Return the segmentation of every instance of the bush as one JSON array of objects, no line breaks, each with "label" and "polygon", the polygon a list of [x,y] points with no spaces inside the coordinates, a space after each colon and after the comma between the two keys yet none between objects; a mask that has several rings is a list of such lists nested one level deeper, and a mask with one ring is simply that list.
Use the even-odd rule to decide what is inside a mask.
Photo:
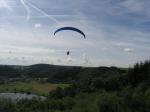
[{"label": "bush", "polygon": [[125,107],[124,109],[123,106],[121,98],[116,95],[117,94],[111,93],[103,92],[105,93],[100,94],[97,98],[97,104],[98,112],[124,112],[125,111]]}]

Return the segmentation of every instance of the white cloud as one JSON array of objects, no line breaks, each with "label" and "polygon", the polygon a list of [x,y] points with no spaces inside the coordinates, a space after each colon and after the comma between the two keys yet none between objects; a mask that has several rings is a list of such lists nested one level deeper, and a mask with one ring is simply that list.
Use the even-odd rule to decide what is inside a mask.
[{"label": "white cloud", "polygon": [[[93,0],[95,1],[87,0],[81,1],[78,0],[74,2],[67,0],[59,0],[53,1],[45,0],[44,2],[39,0],[38,2],[27,0],[20,0],[25,2],[32,12],[32,16],[28,10],[27,18],[32,18],[28,21],[22,21],[26,16],[26,11],[29,9],[25,9],[20,3],[19,0],[13,0],[20,4],[17,6],[15,5],[11,8],[14,8],[13,13],[11,13],[10,17],[5,14],[1,14],[3,19],[12,23],[9,26],[5,24],[1,23],[0,26],[4,28],[0,30],[0,49],[1,57],[15,57],[19,57],[18,65],[21,63],[21,57],[25,57],[29,64],[31,62],[37,63],[40,62],[44,62],[73,65],[87,65],[91,66],[98,65],[116,65],[114,64],[122,65],[126,62],[128,62],[128,59],[136,61],[138,58],[143,59],[149,55],[150,48],[149,47],[149,36],[150,36],[149,32],[144,32],[137,31],[136,26],[133,22],[135,22],[139,24],[145,20],[145,16],[148,17],[149,13],[148,7],[145,0],[124,0],[120,2],[115,0],[114,1],[108,0]],[[59,23],[64,26],[73,26],[78,28],[84,31],[87,36],[87,39],[80,38],[81,36],[73,32],[62,32],[54,36],[53,34],[56,29],[60,27],[60,24],[56,24]],[[67,59],[66,52],[68,49],[72,52],[71,57]],[[0,7],[7,8],[5,3],[4,2],[9,0],[0,0],[2,4]],[[124,52],[135,52],[130,55]],[[62,3],[69,3],[65,7]],[[133,17],[136,21],[132,21]],[[132,15],[131,13],[135,14],[136,16]],[[132,22],[134,27],[132,29]],[[74,16],[68,16],[70,15],[76,15]],[[131,27],[130,27],[129,23],[131,23]],[[109,13],[104,13],[108,11]],[[11,51],[11,53],[8,52]]]},{"label": "white cloud", "polygon": [[67,62],[70,63],[72,63],[74,61],[72,57],[70,56],[67,57]]},{"label": "white cloud", "polygon": [[124,51],[127,52],[134,52],[134,49],[132,48],[124,48]]},{"label": "white cloud", "polygon": [[[137,0],[126,0],[122,2],[121,5],[125,7],[129,10],[133,12],[137,12],[141,11],[144,7],[143,8],[144,4],[143,3],[145,2],[143,2],[140,0],[141,1]],[[137,3],[137,1],[138,1],[138,2]]]},{"label": "white cloud", "polygon": [[40,25],[42,24],[38,23],[33,26],[36,28],[40,28],[42,26]]},{"label": "white cloud", "polygon": [[54,21],[55,23],[59,25],[60,24],[59,21],[58,21],[53,17],[51,16],[46,12],[40,8],[30,2],[26,0],[23,1],[26,3],[27,3],[27,5],[34,9],[38,12],[40,13],[49,19]]},{"label": "white cloud", "polygon": [[63,61],[60,59],[58,59],[57,62],[60,63]]},{"label": "white cloud", "polygon": [[27,14],[26,19],[29,20],[31,16],[31,12],[30,8],[25,2],[25,0],[20,0],[21,4],[23,5],[27,12]]},{"label": "white cloud", "polygon": [[6,0],[0,0],[0,8],[5,8],[11,10],[11,8],[8,4],[8,1]]},{"label": "white cloud", "polygon": [[82,57],[83,61],[83,64],[89,64],[89,60],[86,53],[83,53]]}]

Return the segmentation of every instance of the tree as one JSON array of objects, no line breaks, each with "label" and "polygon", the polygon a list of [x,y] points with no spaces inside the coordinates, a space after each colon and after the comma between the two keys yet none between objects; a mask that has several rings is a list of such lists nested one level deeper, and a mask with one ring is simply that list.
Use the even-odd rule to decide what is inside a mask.
[{"label": "tree", "polygon": [[124,112],[125,111],[125,107],[124,109],[123,106],[120,96],[119,98],[116,94],[112,93],[109,93],[105,92],[101,94],[100,94],[97,99],[98,99],[97,102],[97,104],[98,112]]}]

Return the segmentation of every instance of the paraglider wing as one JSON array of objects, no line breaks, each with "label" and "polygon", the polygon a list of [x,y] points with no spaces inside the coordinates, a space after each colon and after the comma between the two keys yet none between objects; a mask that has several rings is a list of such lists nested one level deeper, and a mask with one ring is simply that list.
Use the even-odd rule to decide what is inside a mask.
[{"label": "paraglider wing", "polygon": [[61,28],[56,30],[54,34],[54,36],[57,32],[65,30],[70,30],[75,31],[79,33],[85,38],[86,38],[85,34],[80,30],[76,28],[72,27],[63,27]]}]

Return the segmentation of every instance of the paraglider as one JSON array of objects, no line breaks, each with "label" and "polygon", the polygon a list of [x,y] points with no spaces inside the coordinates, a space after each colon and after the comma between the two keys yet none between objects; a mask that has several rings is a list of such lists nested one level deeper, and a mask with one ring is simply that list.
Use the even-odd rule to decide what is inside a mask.
[{"label": "paraglider", "polygon": [[58,32],[66,30],[69,30],[74,31],[80,33],[85,39],[86,37],[84,33],[82,33],[84,32],[74,27],[64,27],[57,29],[54,33],[54,35]]},{"label": "paraglider", "polygon": [[[84,32],[77,28],[73,27],[64,27],[57,29],[54,33],[55,36],[58,32],[66,30],[72,31],[76,32],[80,34],[84,37],[85,40],[86,36],[84,33]],[[68,51],[66,53],[68,57],[70,55],[70,51]]]},{"label": "paraglider", "polygon": [[70,55],[70,51],[67,51],[67,56]]}]

